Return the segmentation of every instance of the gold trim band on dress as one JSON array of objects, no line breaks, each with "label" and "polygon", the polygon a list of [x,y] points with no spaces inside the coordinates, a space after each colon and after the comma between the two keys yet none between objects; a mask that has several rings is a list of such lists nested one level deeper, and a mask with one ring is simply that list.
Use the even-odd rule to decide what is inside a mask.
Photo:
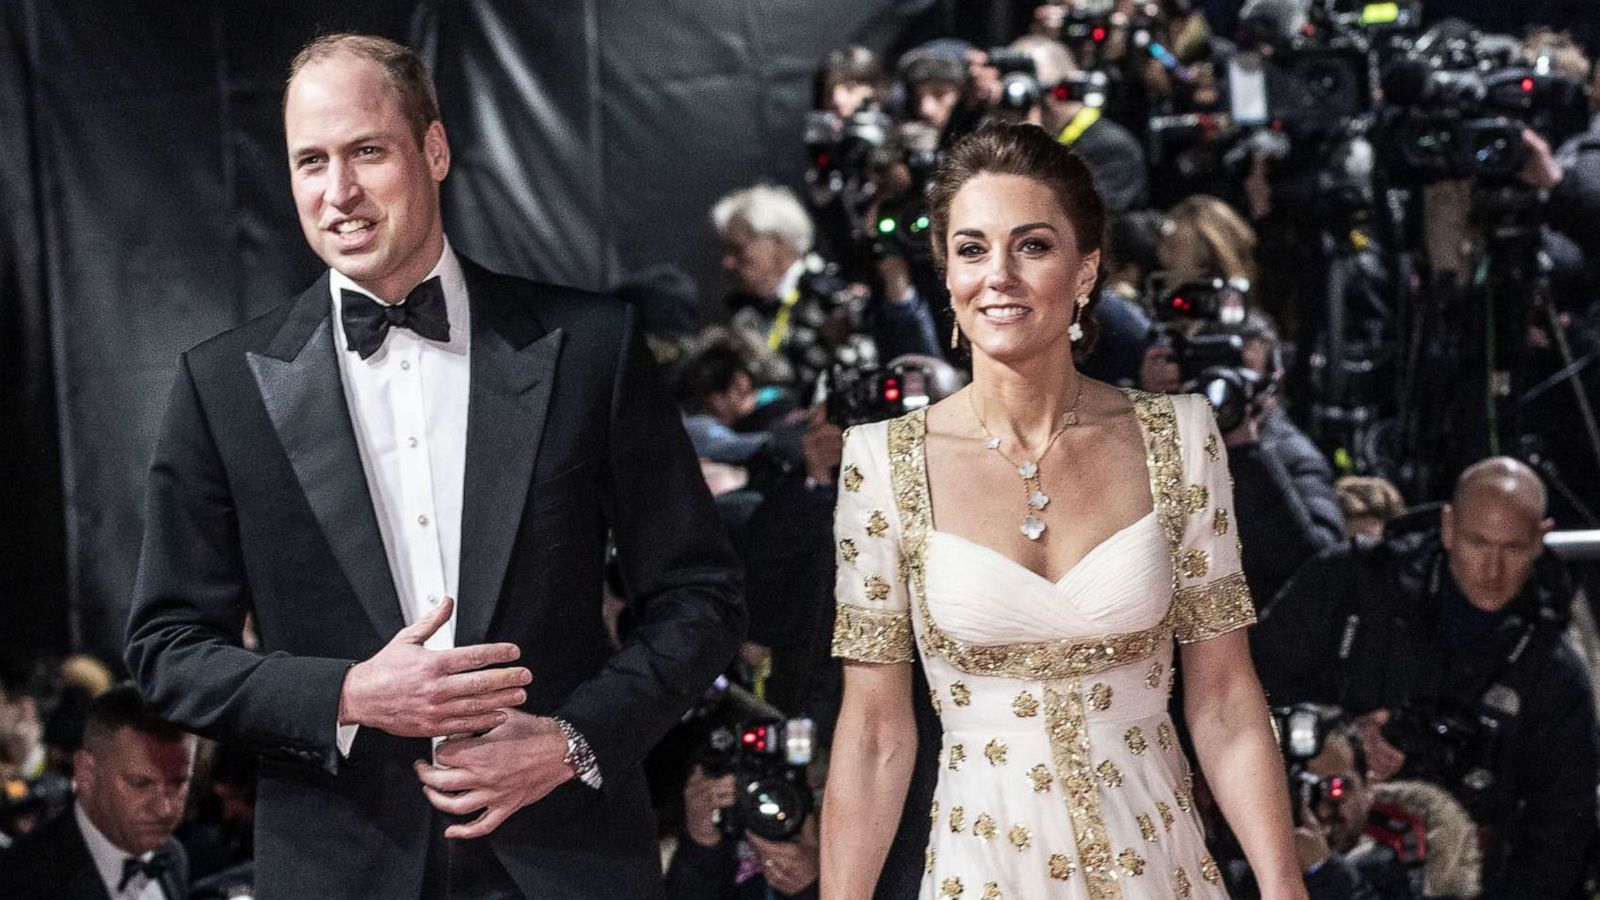
[{"label": "gold trim band on dress", "polygon": [[862,662],[881,663],[905,663],[914,661],[914,640],[910,613],[875,610],[840,602],[837,607],[835,627],[831,651],[833,656]]},{"label": "gold trim band on dress", "polygon": [[1182,589],[1176,594],[1173,602],[1175,635],[1180,643],[1191,643],[1206,640],[1254,623],[1256,618],[1250,591],[1242,573],[1235,573],[1204,585]]},{"label": "gold trim band on dress", "polygon": [[1044,687],[1046,727],[1056,773],[1067,804],[1075,838],[1079,864],[1084,874],[1089,900],[1121,900],[1123,895],[1114,870],[1109,838],[1100,804],[1099,790],[1094,774],[1081,686],[1077,678],[1048,685]]}]

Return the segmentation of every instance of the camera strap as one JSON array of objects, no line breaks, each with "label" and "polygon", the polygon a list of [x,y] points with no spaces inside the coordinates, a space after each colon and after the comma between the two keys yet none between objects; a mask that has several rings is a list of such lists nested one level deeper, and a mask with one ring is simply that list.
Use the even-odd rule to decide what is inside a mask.
[{"label": "camera strap", "polygon": [[[1515,718],[1520,712],[1520,699],[1512,688],[1505,684],[1506,677],[1521,658],[1531,643],[1538,626],[1538,617],[1530,617],[1499,665],[1479,681],[1477,688],[1472,693],[1476,698],[1479,711],[1488,710],[1507,720]],[[1445,555],[1442,551],[1437,554],[1429,579],[1428,592],[1430,599],[1437,602],[1442,600]]]},{"label": "camera strap", "polygon": [[1098,108],[1085,106],[1067,123],[1058,136],[1058,142],[1065,146],[1071,146],[1091,127],[1101,119],[1102,111]]},{"label": "camera strap", "polygon": [[779,309],[775,315],[773,323],[768,332],[767,339],[769,349],[776,351],[780,349],[788,334],[790,321],[793,309],[802,295],[798,285],[789,289],[782,298]]}]

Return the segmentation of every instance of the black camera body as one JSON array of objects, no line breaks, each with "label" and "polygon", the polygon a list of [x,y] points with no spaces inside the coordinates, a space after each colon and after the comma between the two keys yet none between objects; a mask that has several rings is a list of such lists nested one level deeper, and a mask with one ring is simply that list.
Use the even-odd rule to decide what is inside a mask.
[{"label": "black camera body", "polygon": [[733,805],[718,811],[719,832],[727,839],[741,840],[747,832],[769,840],[787,840],[796,834],[813,811],[814,803],[806,772],[814,754],[815,726],[809,718],[784,719],[768,717],[742,723],[738,728],[720,727],[714,729],[699,761],[707,774],[716,777],[732,774],[735,778],[735,799]]},{"label": "black camera body", "polygon": [[1328,736],[1344,724],[1344,716],[1339,708],[1321,704],[1301,703],[1290,706],[1272,708],[1273,724],[1287,767],[1288,784],[1295,817],[1299,819],[1303,808],[1315,809],[1320,802],[1342,800],[1343,792],[1353,788],[1341,778],[1323,779],[1306,769],[1308,762],[1322,752]]},{"label": "black camera body", "polygon": [[1555,143],[1587,126],[1588,104],[1582,83],[1568,76],[1520,65],[1504,39],[1475,33],[1431,41],[1388,63],[1381,77],[1386,103],[1393,107],[1383,126],[1384,141],[1402,164],[1402,171],[1414,178],[1471,178],[1504,179],[1515,175],[1527,157],[1521,131],[1530,127]]},{"label": "black camera body", "polygon": [[1248,285],[1215,280],[1185,283],[1164,293],[1155,306],[1159,337],[1171,347],[1183,381],[1183,392],[1203,394],[1213,406],[1219,429],[1225,433],[1239,426],[1253,411],[1257,401],[1270,385],[1267,379],[1246,364],[1243,356],[1245,341],[1240,335],[1197,333],[1207,324],[1229,324],[1242,317]]},{"label": "black camera body", "polygon": [[1492,765],[1492,757],[1500,729],[1500,721],[1490,715],[1446,707],[1431,709],[1408,703],[1393,712],[1381,730],[1384,739],[1406,754],[1405,775],[1443,785],[1471,808],[1473,799],[1493,787],[1495,781]]},{"label": "black camera body", "polygon": [[883,368],[858,368],[836,367],[829,372],[829,390],[826,401],[826,414],[829,421],[841,428],[894,418],[916,409],[925,407],[931,402],[932,374],[917,365],[901,363]]}]

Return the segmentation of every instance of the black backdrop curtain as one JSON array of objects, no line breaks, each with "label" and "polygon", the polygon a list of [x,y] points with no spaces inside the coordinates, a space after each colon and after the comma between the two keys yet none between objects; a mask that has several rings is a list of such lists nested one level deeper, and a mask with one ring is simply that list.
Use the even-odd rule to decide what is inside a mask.
[{"label": "black backdrop curtain", "polygon": [[312,279],[320,266],[303,244],[289,196],[279,108],[284,71],[295,49],[320,31],[359,30],[411,41],[434,63],[455,164],[446,188],[447,227],[458,250],[506,272],[600,288],[652,263],[678,263],[714,292],[716,255],[706,210],[723,191],[759,180],[798,183],[801,121],[815,64],[828,49],[861,37],[880,48],[945,28],[958,4],[919,0],[656,0],[628,4],[580,0],[358,0],[285,4],[223,0],[9,0],[0,6],[0,202],[0,408],[9,438],[0,443],[0,654],[40,647],[118,655],[139,540],[145,470],[179,351],[267,310]]}]

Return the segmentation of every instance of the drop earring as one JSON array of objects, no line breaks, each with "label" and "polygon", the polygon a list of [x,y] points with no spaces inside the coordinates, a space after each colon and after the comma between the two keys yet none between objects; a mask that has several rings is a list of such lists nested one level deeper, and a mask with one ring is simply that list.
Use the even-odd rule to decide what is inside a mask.
[{"label": "drop earring", "polygon": [[1069,339],[1073,342],[1077,342],[1082,340],[1084,336],[1084,331],[1080,323],[1083,311],[1088,302],[1088,295],[1083,295],[1076,300],[1077,313],[1068,330]]},{"label": "drop earring", "polygon": [[951,336],[950,347],[952,350],[959,349],[959,343],[961,334],[958,321],[953,321]]}]

